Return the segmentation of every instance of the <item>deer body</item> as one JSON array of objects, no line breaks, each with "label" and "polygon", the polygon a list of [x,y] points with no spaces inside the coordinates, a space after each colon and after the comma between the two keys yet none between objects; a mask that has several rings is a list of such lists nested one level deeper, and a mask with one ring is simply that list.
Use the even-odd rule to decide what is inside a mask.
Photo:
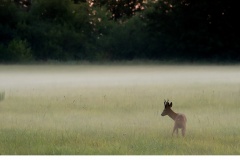
[{"label": "deer body", "polygon": [[174,128],[173,127],[172,137],[174,133],[176,130],[177,136],[178,134],[178,129],[180,128],[182,131],[182,136],[185,136],[186,128],[186,124],[187,120],[185,115],[183,114],[176,113],[171,109],[172,105],[172,101],[171,103],[164,101],[164,104],[165,108],[162,113],[161,115],[163,116],[167,115],[175,121]]}]

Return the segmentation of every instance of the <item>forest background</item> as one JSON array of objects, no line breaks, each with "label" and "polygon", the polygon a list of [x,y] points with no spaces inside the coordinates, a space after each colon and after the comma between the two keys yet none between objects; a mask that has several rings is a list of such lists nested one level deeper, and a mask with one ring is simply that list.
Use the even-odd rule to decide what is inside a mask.
[{"label": "forest background", "polygon": [[199,1],[193,0],[0,0],[0,63],[15,63],[56,60],[57,61],[110,61],[133,60],[188,61],[238,62],[240,59],[240,38],[239,34],[240,28],[238,21],[239,17],[239,7],[237,1],[229,0],[203,0]]}]

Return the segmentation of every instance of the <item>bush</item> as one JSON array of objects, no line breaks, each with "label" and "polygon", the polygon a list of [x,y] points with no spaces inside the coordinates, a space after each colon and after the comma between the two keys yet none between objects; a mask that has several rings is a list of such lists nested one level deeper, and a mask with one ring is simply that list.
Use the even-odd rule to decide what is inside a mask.
[{"label": "bush", "polygon": [[31,48],[28,45],[28,44],[26,40],[14,39],[8,44],[8,56],[7,56],[10,61],[17,62],[24,62],[29,61],[33,59],[31,52]]}]

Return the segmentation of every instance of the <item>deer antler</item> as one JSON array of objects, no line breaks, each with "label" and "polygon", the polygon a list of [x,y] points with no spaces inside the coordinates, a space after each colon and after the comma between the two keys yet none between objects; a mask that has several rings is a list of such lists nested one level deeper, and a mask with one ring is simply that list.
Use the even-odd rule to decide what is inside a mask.
[{"label": "deer antler", "polygon": [[168,98],[166,103],[169,105],[169,100]]}]

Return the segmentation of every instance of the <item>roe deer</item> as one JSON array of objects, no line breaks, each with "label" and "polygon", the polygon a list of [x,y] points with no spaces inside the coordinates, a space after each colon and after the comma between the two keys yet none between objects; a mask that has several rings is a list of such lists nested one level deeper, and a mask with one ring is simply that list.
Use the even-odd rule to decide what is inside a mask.
[{"label": "roe deer", "polygon": [[165,108],[162,113],[161,115],[163,116],[167,115],[175,121],[174,128],[173,127],[172,137],[174,133],[176,130],[177,136],[178,134],[178,128],[181,128],[182,130],[182,136],[185,136],[186,128],[186,124],[187,120],[185,115],[183,114],[176,113],[171,109],[172,105],[172,101],[170,104],[169,101],[164,100],[164,104]]}]

